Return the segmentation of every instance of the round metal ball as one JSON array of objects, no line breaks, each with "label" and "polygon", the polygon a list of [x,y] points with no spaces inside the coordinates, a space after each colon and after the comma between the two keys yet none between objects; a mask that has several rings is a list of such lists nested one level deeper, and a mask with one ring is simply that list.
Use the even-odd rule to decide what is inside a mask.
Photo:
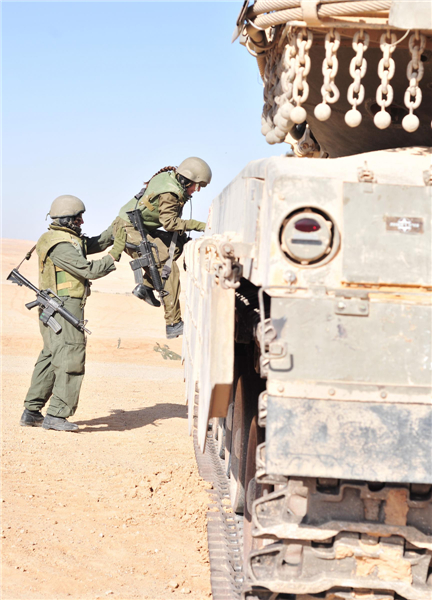
[{"label": "round metal ball", "polygon": [[391,118],[390,114],[385,111],[379,111],[379,112],[375,114],[374,119],[375,126],[380,129],[385,129],[389,127],[391,123]]},{"label": "round metal ball", "polygon": [[317,105],[314,110],[314,114],[316,118],[320,121],[325,121],[329,119],[331,115],[331,107],[327,104],[323,102]]},{"label": "round metal ball", "polygon": [[353,128],[359,126],[362,120],[362,116],[360,112],[356,109],[351,109],[346,113],[344,118],[346,123],[348,126]]},{"label": "round metal ball", "polygon": [[261,133],[265,136],[268,134],[271,129],[270,125],[264,120],[262,122]]},{"label": "round metal ball", "polygon": [[277,127],[272,131],[274,131],[274,135],[278,140],[278,142],[283,142],[286,136],[286,132],[283,131],[283,130],[278,127]]},{"label": "round metal ball", "polygon": [[279,111],[281,116],[285,119],[289,119],[292,111],[293,109],[293,105],[289,102],[285,102],[287,103],[283,104]]},{"label": "round metal ball", "polygon": [[265,137],[266,137],[266,141],[271,145],[278,143],[279,141],[276,137],[273,130],[272,130],[268,132]]},{"label": "round metal ball", "polygon": [[420,124],[419,118],[416,115],[412,114],[408,114],[403,118],[402,122],[402,126],[406,131],[411,133],[417,130]]},{"label": "round metal ball", "polygon": [[305,121],[307,117],[307,113],[305,109],[300,106],[297,106],[291,111],[290,118],[295,124],[301,124]]},{"label": "round metal ball", "polygon": [[275,115],[274,120],[274,122],[276,126],[277,127],[283,131],[287,132],[290,128],[290,124],[288,120],[282,117],[279,110],[279,112]]}]

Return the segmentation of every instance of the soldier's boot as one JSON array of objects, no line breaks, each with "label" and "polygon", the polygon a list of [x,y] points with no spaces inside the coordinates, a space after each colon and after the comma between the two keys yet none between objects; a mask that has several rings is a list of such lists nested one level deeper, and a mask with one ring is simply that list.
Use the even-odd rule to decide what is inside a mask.
[{"label": "soldier's boot", "polygon": [[43,422],[42,427],[46,429],[51,429],[59,431],[75,431],[79,429],[78,424],[68,422],[65,418],[61,417],[56,417],[47,414]]},{"label": "soldier's boot", "polygon": [[157,300],[152,289],[142,284],[138,284],[134,289],[132,293],[137,297],[143,300],[152,306],[156,307],[160,307],[161,304],[159,300]]},{"label": "soldier's boot", "polygon": [[167,339],[171,339],[176,338],[182,335],[183,335],[183,328],[184,324],[183,321],[181,321],[177,323],[172,325],[167,325],[166,328],[166,335]]},{"label": "soldier's boot", "polygon": [[27,427],[39,427],[43,425],[44,417],[40,411],[31,411],[25,408],[20,420],[20,425]]}]

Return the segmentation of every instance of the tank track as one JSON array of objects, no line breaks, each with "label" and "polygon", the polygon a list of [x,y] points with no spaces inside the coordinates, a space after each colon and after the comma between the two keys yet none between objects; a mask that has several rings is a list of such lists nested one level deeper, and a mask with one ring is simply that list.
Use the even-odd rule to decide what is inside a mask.
[{"label": "tank track", "polygon": [[212,596],[213,600],[240,600],[242,587],[244,581],[242,564],[243,560],[242,541],[242,534],[243,518],[235,514],[232,510],[229,492],[229,481],[226,475],[224,464],[219,457],[217,445],[210,430],[207,435],[206,448],[204,455],[199,448],[196,429],[193,434],[195,454],[199,473],[202,478],[214,486],[209,492],[212,500],[207,515],[207,532],[210,561]]},{"label": "tank track", "polygon": [[[357,600],[361,597],[370,600],[431,600],[432,594],[431,530],[432,526],[432,491],[430,486],[402,484],[375,484],[376,490],[364,482],[291,478],[268,475],[265,471],[265,442],[257,448],[256,482],[273,486],[274,491],[254,502],[253,508],[254,538],[265,540],[264,545],[249,554],[247,573],[243,573],[243,518],[232,511],[230,499],[230,484],[217,442],[209,429],[204,455],[200,451],[194,431],[194,448],[200,476],[212,484],[207,526],[213,600]],[[387,507],[400,497],[409,512],[406,525],[390,526],[381,519]],[[306,516],[311,509],[314,515]],[[391,573],[389,582],[387,571]]]},{"label": "tank track", "polygon": [[[432,596],[432,491],[430,485],[400,484],[369,484],[365,482],[292,478],[275,478],[265,473],[265,443],[257,449],[257,480],[274,486],[274,491],[254,502],[253,511],[254,537],[265,541],[264,546],[250,553],[242,600],[249,600],[356,600],[359,596],[374,600],[430,600]],[[398,515],[399,523],[388,524],[386,516],[392,511],[403,509],[404,516]]]}]

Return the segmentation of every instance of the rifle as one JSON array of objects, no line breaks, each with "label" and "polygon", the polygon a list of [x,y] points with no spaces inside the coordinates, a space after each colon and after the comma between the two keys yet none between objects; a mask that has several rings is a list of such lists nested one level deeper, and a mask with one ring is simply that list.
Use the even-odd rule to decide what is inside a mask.
[{"label": "rifle", "polygon": [[[84,333],[92,334],[85,326],[87,322],[78,319],[64,307],[64,302],[50,289],[44,290],[40,290],[22,275],[17,269],[13,269],[6,279],[21,286],[27,287],[36,293],[36,300],[29,303],[25,304],[26,308],[30,310],[37,306],[41,307],[42,311],[39,318],[46,327],[50,327],[57,335],[62,329],[60,324],[53,316],[57,313],[78,330]],[[52,294],[53,298],[48,294]]]},{"label": "rifle", "polygon": [[142,239],[136,250],[140,255],[140,257],[129,262],[134,273],[135,283],[141,286],[143,282],[141,269],[148,269],[153,285],[159,296],[161,302],[164,306],[164,297],[169,294],[164,288],[156,263],[152,250],[154,248],[159,262],[158,248],[155,244],[148,241],[146,232],[142,220],[140,209],[136,209],[126,213],[130,221],[134,227],[139,233]]}]

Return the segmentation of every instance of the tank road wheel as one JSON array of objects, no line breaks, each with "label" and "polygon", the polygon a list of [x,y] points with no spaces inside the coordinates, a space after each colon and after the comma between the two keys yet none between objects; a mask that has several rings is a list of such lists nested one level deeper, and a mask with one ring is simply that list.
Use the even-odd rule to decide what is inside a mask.
[{"label": "tank road wheel", "polygon": [[264,430],[258,426],[257,420],[257,416],[254,416],[251,423],[249,433],[246,457],[245,478],[244,482],[245,492],[244,518],[243,525],[243,538],[244,572],[247,572],[247,565],[248,557],[252,549],[258,549],[262,544],[262,540],[252,537],[252,507],[255,500],[263,495],[269,486],[264,486],[256,482],[255,478],[256,470],[256,450],[258,445],[264,442]]},{"label": "tank road wheel", "polygon": [[217,443],[218,454],[219,458],[224,459],[225,457],[225,418],[214,417],[212,421],[213,436]]},{"label": "tank road wheel", "polygon": [[243,514],[245,503],[245,477],[248,440],[252,420],[257,411],[259,394],[265,387],[265,381],[259,377],[253,368],[251,361],[239,359],[238,366],[238,377],[235,390],[232,418],[230,464],[229,476],[230,480],[230,497],[233,510],[239,514]]},{"label": "tank road wheel", "polygon": [[225,468],[225,473],[229,478],[231,459],[231,450],[232,436],[233,414],[233,409],[234,405],[232,401],[231,401],[228,407],[227,414],[225,421],[225,450],[224,454]]},{"label": "tank road wheel", "polygon": [[234,512],[242,514],[244,509],[245,494],[244,483],[244,476],[247,442],[245,432],[249,429],[247,421],[245,394],[245,377],[243,373],[238,379],[235,394],[233,409],[231,440],[231,455],[229,475],[230,485],[230,494],[231,504]]}]

